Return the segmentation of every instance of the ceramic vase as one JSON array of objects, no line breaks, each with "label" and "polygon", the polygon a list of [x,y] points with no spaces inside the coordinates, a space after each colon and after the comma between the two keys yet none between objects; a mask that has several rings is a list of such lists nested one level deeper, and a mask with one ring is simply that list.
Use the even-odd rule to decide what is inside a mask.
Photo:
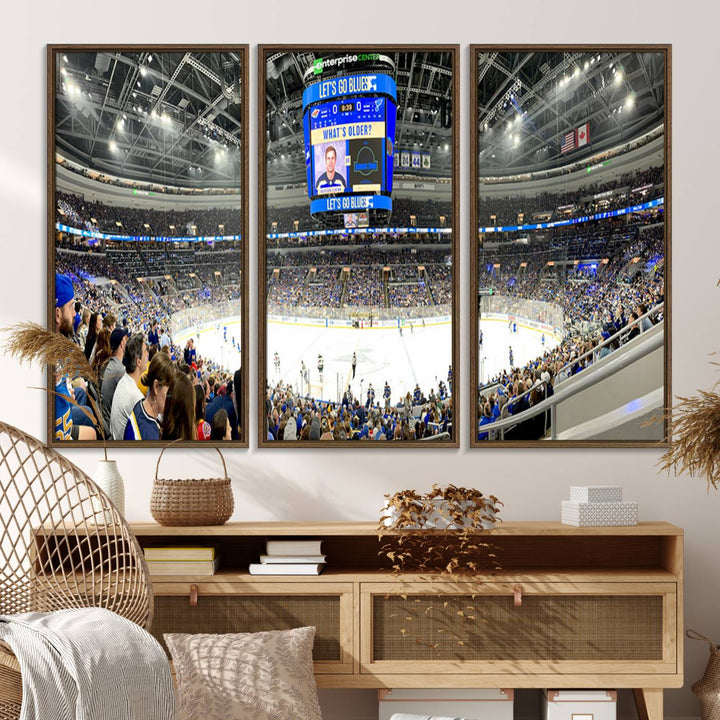
[{"label": "ceramic vase", "polygon": [[124,482],[118,470],[116,461],[112,460],[100,460],[97,469],[93,479],[100,489],[107,495],[121,515],[125,516],[125,499]]}]

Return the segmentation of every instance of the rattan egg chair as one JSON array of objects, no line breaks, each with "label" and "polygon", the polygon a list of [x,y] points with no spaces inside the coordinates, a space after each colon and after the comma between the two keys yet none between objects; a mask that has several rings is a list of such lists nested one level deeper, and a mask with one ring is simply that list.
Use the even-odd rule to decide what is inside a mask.
[{"label": "rattan egg chair", "polygon": [[[88,607],[103,607],[127,618],[148,630],[153,616],[153,596],[146,563],[142,551],[127,524],[106,495],[78,468],[38,440],[7,424],[0,422],[0,615]],[[20,667],[10,647],[0,642],[0,720],[19,719],[22,698]]]}]

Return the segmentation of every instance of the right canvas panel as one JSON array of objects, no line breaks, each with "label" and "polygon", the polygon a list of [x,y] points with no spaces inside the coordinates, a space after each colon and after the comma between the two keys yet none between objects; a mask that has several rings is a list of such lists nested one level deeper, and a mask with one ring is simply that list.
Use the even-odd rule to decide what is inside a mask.
[{"label": "right canvas panel", "polygon": [[655,446],[669,441],[665,412],[670,403],[670,45],[636,46],[471,46],[472,89],[471,332],[472,447],[513,446]]}]

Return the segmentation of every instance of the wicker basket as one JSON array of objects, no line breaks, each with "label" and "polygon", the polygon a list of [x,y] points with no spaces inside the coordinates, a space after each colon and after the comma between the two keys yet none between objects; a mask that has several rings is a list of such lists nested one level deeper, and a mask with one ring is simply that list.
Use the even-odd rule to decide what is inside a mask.
[{"label": "wicker basket", "polygon": [[158,479],[160,460],[167,447],[162,450],[158,459],[150,506],[152,516],[162,526],[188,526],[221,525],[231,517],[234,507],[231,483],[222,453],[216,448],[223,465],[224,477],[201,479]]},{"label": "wicker basket", "polygon": [[716,645],[706,637],[693,630],[688,630],[686,634],[688,638],[702,640],[708,643],[710,651],[710,656],[703,677],[692,685],[691,689],[700,703],[702,720],[720,720],[720,646]]}]

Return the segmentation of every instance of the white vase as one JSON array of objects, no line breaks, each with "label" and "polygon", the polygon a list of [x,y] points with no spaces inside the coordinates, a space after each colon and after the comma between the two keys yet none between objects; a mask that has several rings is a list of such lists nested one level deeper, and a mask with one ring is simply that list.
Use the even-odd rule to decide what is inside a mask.
[{"label": "white vase", "polygon": [[125,516],[125,499],[124,482],[118,470],[116,460],[100,460],[95,475],[93,479],[100,489],[107,495],[121,515]]}]

